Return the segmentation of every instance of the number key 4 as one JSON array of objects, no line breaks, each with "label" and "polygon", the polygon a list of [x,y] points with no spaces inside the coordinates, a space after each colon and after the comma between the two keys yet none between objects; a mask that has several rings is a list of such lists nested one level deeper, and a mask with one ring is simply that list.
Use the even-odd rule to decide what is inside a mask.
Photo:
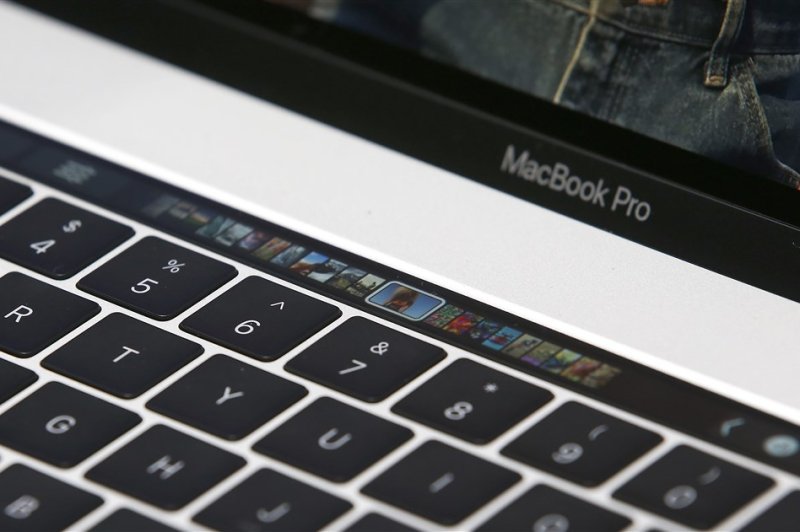
[{"label": "number key 4", "polygon": [[56,279],[63,279],[73,275],[132,236],[134,232],[131,228],[53,198],[46,198],[0,227],[0,256],[20,265]]}]

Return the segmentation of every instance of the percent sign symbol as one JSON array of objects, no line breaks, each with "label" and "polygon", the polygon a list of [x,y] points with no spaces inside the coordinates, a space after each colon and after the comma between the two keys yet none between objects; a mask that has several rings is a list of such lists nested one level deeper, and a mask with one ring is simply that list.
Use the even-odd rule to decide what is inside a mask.
[{"label": "percent sign symbol", "polygon": [[166,266],[162,267],[162,270],[169,270],[170,273],[176,273],[180,272],[182,267],[187,265],[184,263],[179,263],[176,259],[172,259],[168,261]]}]

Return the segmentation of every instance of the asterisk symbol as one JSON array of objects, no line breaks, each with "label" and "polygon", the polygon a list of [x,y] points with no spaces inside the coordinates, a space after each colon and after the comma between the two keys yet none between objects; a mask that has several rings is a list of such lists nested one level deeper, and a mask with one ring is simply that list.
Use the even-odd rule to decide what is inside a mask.
[{"label": "asterisk symbol", "polygon": [[495,383],[488,383],[483,386],[483,390],[487,393],[494,393],[499,390],[499,386]]}]

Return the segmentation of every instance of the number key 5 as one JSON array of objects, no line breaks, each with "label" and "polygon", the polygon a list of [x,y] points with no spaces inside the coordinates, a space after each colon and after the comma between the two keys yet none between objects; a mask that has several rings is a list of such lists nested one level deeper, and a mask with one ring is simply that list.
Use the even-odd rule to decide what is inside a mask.
[{"label": "number key 5", "polygon": [[171,319],[235,276],[237,271],[231,266],[155,237],[146,237],[135,244],[78,282],[79,288],[155,319],[164,320]]}]

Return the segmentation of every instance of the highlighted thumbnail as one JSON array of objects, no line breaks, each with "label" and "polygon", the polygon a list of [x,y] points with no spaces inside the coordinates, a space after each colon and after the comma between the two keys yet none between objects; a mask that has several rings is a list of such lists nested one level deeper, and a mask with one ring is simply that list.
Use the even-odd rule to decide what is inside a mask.
[{"label": "highlighted thumbnail", "polygon": [[367,298],[367,302],[374,305],[414,321],[421,320],[445,304],[443,299],[421,291],[396,281],[391,281],[378,291]]}]

